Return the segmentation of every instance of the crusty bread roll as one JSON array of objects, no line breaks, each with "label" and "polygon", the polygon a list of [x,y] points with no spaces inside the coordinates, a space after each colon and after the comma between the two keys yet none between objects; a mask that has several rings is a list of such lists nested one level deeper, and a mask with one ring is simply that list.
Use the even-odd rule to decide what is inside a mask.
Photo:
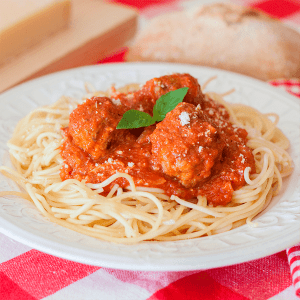
[{"label": "crusty bread roll", "polygon": [[133,44],[129,49],[126,57],[127,61],[161,61],[187,63],[220,68],[240,73],[263,80],[269,80],[277,78],[289,78],[293,77],[300,78],[300,33],[278,21],[271,18],[259,11],[231,4],[217,3],[200,7],[192,11],[179,12],[162,15],[150,21],[147,27],[139,32]]}]

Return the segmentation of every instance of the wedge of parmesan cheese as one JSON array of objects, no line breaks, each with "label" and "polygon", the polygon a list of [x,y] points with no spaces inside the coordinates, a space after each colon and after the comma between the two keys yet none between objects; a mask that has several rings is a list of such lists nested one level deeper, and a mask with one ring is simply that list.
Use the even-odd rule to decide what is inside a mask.
[{"label": "wedge of parmesan cheese", "polygon": [[11,59],[25,50],[38,43],[50,35],[66,27],[70,20],[71,0],[0,0],[0,65]]}]

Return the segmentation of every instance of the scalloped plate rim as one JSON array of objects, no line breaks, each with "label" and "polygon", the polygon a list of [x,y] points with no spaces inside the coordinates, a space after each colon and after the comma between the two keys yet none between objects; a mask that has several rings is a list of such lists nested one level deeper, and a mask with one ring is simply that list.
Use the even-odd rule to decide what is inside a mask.
[{"label": "scalloped plate rim", "polygon": [[[88,250],[83,251],[79,248],[75,249],[70,246],[58,242],[54,242],[46,238],[40,237],[11,223],[0,216],[0,232],[20,242],[50,254],[80,262],[106,267],[118,268],[130,270],[173,271],[195,270],[195,269],[220,267],[243,262],[259,258],[285,249],[300,241],[300,235],[297,237],[297,227],[293,230],[289,229],[289,236],[284,230],[281,234],[284,238],[279,241],[285,241],[282,246],[277,245],[278,242],[273,240],[269,241],[269,247],[263,251],[255,251],[254,253],[245,255],[243,254],[230,258],[233,253],[238,251],[226,250],[221,254],[215,253],[210,255],[211,260],[206,260],[210,257],[205,254],[199,255],[202,259],[196,262],[189,259],[192,257],[178,257],[175,265],[174,258],[165,258],[167,262],[160,261],[155,263],[152,259],[136,263],[131,258],[124,262],[124,256],[120,256],[113,254],[108,255],[94,251]],[[266,89],[271,93],[279,94],[297,106],[299,99],[291,95],[286,92],[271,86],[266,83],[253,78],[227,71],[206,67],[201,67],[183,64],[163,63],[115,63],[104,65],[88,66],[62,71],[44,76],[24,83],[0,94],[0,101],[4,98],[10,97],[19,94],[23,91],[27,91],[37,86],[45,84],[45,82],[56,81],[62,77],[72,76],[78,72],[86,72],[88,73],[112,71],[131,68],[135,69],[146,68],[160,68],[165,69],[169,67],[183,69],[181,68],[191,69],[203,72],[207,71],[227,75],[237,81],[248,81],[248,82]],[[243,246],[237,246],[236,249],[243,248]],[[83,256],[89,253],[89,257]],[[298,222],[300,228],[299,219]],[[181,242],[175,242],[177,244]]]}]

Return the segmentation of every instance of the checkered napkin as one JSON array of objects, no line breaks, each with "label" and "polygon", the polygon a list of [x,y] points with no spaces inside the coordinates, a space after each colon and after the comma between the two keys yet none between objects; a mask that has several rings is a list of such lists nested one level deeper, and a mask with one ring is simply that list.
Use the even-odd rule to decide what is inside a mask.
[{"label": "checkered napkin", "polygon": [[277,79],[269,82],[271,84],[274,86],[280,87],[281,88],[296,96],[300,98],[300,80],[298,79]]},{"label": "checkered napkin", "polygon": [[291,271],[292,278],[295,289],[296,296],[297,295],[300,299],[300,243],[291,248],[287,249],[287,254],[290,267]]},{"label": "checkered napkin", "polygon": [[216,269],[184,272],[152,272],[128,271],[98,267],[74,262],[49,255],[16,242],[1,234],[0,235],[0,300],[7,300],[90,300],[195,300],[263,300],[267,299],[278,300],[297,300],[292,282],[287,256],[285,251],[260,259],[249,262]]}]

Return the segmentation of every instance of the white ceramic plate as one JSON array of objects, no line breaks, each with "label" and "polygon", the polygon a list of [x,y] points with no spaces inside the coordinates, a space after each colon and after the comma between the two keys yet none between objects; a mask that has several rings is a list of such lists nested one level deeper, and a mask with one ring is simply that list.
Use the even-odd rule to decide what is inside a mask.
[{"label": "white ceramic plate", "polygon": [[[228,232],[213,236],[184,241],[168,242],[146,242],[136,245],[120,245],[102,241],[74,232],[45,220],[32,204],[23,199],[8,197],[0,198],[0,232],[20,242],[47,253],[68,259],[84,263],[106,267],[133,270],[179,271],[212,268],[239,263],[270,255],[293,245],[300,241],[300,127],[300,100],[279,89],[257,80],[236,74],[220,70],[186,65],[145,63],[141,64],[128,64],[122,63],[78,68],[49,75],[20,85],[0,95],[0,160],[6,165],[9,161],[6,143],[10,137],[17,121],[36,107],[54,102],[62,95],[81,97],[84,93],[84,82],[90,82],[99,90],[106,90],[113,82],[118,87],[133,82],[142,83],[151,78],[175,72],[187,72],[199,79],[200,84],[212,76],[217,75],[217,79],[209,84],[207,91],[225,92],[235,87],[236,92],[226,97],[227,101],[238,102],[253,106],[263,112],[274,112],[280,115],[279,126],[291,141],[290,153],[295,163],[295,169],[292,175],[284,181],[284,186],[279,196],[275,197],[267,209],[256,218],[257,227],[253,228],[246,225]],[[0,180],[0,190],[10,190],[15,187],[13,183],[2,176]]]}]

